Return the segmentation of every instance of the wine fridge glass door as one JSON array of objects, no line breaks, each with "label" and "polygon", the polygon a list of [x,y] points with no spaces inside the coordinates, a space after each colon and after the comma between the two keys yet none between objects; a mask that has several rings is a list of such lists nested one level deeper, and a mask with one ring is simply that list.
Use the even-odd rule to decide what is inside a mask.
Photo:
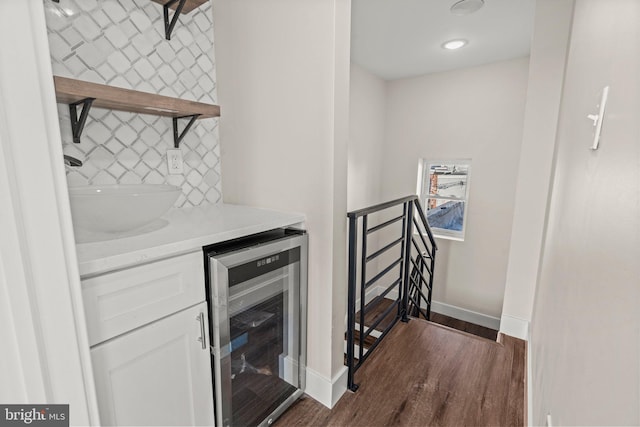
[{"label": "wine fridge glass door", "polygon": [[301,378],[301,323],[301,248],[297,246],[281,248],[276,245],[267,254],[264,247],[257,247],[257,252],[243,251],[239,254],[231,254],[212,260],[212,270],[217,272],[213,285],[213,316],[215,355],[217,416],[220,426],[252,426],[259,425],[303,386]]}]

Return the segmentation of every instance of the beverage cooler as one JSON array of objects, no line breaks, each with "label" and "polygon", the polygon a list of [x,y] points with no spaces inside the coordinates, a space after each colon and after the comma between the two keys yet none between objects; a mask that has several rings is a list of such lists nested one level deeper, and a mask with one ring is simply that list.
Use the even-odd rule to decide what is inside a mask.
[{"label": "beverage cooler", "polygon": [[208,283],[207,294],[210,310],[210,338],[214,379],[216,426],[235,427],[269,425],[303,393],[305,384],[306,344],[307,235],[300,230],[280,229],[205,248]]}]

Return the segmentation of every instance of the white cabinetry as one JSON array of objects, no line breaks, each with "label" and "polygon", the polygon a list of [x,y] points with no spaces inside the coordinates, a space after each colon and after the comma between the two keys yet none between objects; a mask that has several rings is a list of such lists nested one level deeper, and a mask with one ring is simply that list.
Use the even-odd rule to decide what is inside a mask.
[{"label": "white cabinetry", "polygon": [[95,382],[102,425],[214,425],[211,365],[208,338],[208,312],[205,298],[203,256],[201,251],[85,279],[82,282]]},{"label": "white cabinetry", "polygon": [[207,344],[206,303],[202,303],[92,348],[91,352],[102,425],[213,425],[213,401],[209,351],[202,348],[201,339]]}]

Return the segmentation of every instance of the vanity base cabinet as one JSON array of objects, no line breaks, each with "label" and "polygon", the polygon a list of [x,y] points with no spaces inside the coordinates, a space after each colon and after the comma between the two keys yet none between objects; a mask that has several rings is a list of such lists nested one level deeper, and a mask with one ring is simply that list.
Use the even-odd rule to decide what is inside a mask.
[{"label": "vanity base cabinet", "polygon": [[207,304],[203,302],[93,347],[91,354],[102,425],[214,425],[211,366],[208,339]]}]

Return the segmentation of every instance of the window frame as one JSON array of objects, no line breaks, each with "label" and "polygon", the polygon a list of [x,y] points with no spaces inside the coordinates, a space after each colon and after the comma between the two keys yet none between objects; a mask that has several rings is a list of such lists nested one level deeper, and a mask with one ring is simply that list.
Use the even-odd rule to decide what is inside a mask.
[{"label": "window frame", "polygon": [[[430,226],[433,234],[437,238],[458,241],[464,241],[466,233],[471,179],[472,159],[468,158],[464,159],[432,159],[420,158],[418,166],[417,183],[417,193],[422,207],[426,215],[428,212],[427,205],[428,199],[443,200],[458,200],[464,203],[464,210],[462,222],[462,230],[458,231]],[[430,171],[432,166],[437,165],[450,165],[452,164],[459,164],[463,165],[467,168],[466,179],[465,194],[464,198],[439,197],[429,194],[430,180]]]}]

